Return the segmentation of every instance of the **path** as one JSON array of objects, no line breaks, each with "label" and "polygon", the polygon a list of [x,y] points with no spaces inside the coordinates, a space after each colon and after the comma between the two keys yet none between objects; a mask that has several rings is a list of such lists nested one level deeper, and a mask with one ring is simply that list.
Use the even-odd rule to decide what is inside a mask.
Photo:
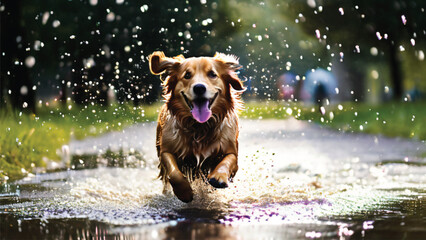
[{"label": "path", "polygon": [[[70,150],[74,154],[105,152],[109,148],[115,150],[121,149],[128,150],[132,148],[142,153],[147,163],[145,168],[102,168],[39,175],[21,183],[21,201],[7,205],[0,205],[0,209],[7,207],[35,218],[52,219],[66,226],[62,230],[46,224],[50,232],[58,231],[57,236],[63,236],[76,225],[88,233],[94,223],[100,235],[129,236],[141,238],[199,237],[257,239],[262,238],[347,237],[380,233],[390,226],[396,231],[388,236],[418,236],[426,233],[423,228],[426,205],[426,161],[418,156],[426,151],[425,142],[402,139],[395,139],[363,134],[348,134],[322,128],[316,125],[292,119],[288,120],[242,120],[240,135],[239,171],[228,189],[216,190],[200,181],[194,182],[195,198],[191,204],[184,204],[174,197],[161,194],[162,184],[156,177],[158,173],[156,166],[158,162],[154,145],[156,123],[137,124],[119,132],[112,132],[99,137],[70,142]],[[38,209],[35,215],[27,209]],[[87,223],[80,219],[89,219]],[[39,186],[35,191],[33,185]]]}]

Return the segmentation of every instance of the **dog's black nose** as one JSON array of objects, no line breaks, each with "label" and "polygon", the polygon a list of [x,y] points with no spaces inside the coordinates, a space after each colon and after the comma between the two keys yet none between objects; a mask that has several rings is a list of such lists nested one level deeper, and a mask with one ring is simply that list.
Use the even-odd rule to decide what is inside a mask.
[{"label": "dog's black nose", "polygon": [[206,91],[206,86],[203,84],[199,84],[201,83],[194,85],[193,88],[194,93],[199,96],[199,95],[203,95]]}]

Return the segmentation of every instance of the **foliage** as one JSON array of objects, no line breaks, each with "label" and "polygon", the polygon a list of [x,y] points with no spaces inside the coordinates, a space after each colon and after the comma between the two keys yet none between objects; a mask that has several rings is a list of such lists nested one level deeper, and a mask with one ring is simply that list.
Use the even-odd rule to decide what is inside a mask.
[{"label": "foliage", "polygon": [[135,107],[129,104],[118,105],[106,107],[91,106],[81,107],[72,104],[65,108],[58,106],[43,107],[39,106],[37,115],[29,115],[11,111],[1,111],[0,116],[0,179],[8,175],[8,178],[15,179],[24,176],[35,167],[45,167],[47,160],[59,160],[58,151],[73,138],[80,139],[89,136],[93,136],[114,130],[117,131],[136,122],[154,121],[157,118],[158,105],[150,105]]},{"label": "foliage", "polygon": [[[284,102],[266,101],[262,102],[254,101],[248,101],[250,102],[245,102],[244,106],[244,110],[241,114],[240,118],[245,119],[286,119],[292,116],[293,110],[297,111],[299,109],[297,104]],[[292,109],[290,110],[287,109]]]},{"label": "foliage", "polygon": [[63,129],[67,130],[72,138],[81,139],[88,136],[92,136],[115,130],[119,130],[136,122],[152,121],[156,119],[157,109],[157,105],[143,105],[135,107],[130,104],[113,104],[107,107],[100,107],[95,105],[91,105],[82,107],[78,105],[69,105],[65,108],[61,106],[49,107],[40,107],[38,111],[41,119],[55,126],[51,129],[54,131]]},{"label": "foliage", "polygon": [[[30,71],[31,84],[26,84],[30,93],[37,92],[44,97],[54,96],[63,101],[70,97],[79,104],[88,104],[92,102],[107,105],[107,89],[114,90],[120,102],[131,101],[137,105],[142,102],[151,103],[157,100],[160,86],[158,79],[149,74],[147,56],[155,50],[163,50],[169,55],[184,54],[188,56],[213,54],[218,37],[211,34],[213,17],[217,28],[221,26],[221,18],[217,19],[214,10],[218,6],[217,1],[201,2],[197,0],[179,1],[124,1],[106,0],[102,1],[82,0],[57,1],[51,0],[23,0],[16,4],[8,4],[0,3],[2,9],[0,13],[5,26],[22,29],[22,33],[11,33],[6,36],[12,46],[18,45],[19,50],[24,52],[25,56],[11,57],[16,49],[2,49],[7,53],[0,56],[7,66],[19,66]],[[19,90],[21,86],[15,88],[12,96],[6,94],[13,77],[8,77],[0,92],[6,97],[24,96]],[[12,67],[2,67],[1,76],[13,76],[17,74]],[[31,65],[26,64],[28,57],[34,61]],[[10,101],[5,97],[0,104]]]},{"label": "foliage", "polygon": [[426,23],[423,0],[412,0],[408,1],[398,0],[363,0],[341,1],[336,0],[324,1],[308,1],[290,0],[287,8],[282,10],[291,18],[300,20],[300,25],[307,33],[316,34],[318,40],[328,47],[337,58],[344,56],[345,61],[349,61],[349,66],[355,61],[365,62],[363,67],[368,66],[368,62],[384,61],[388,63],[393,87],[394,99],[400,100],[403,93],[404,81],[400,52],[409,51],[412,55],[411,61],[415,61],[417,66],[421,65],[424,57],[418,58],[419,54],[423,55],[425,41],[424,34],[424,27]]},{"label": "foliage", "polygon": [[[3,34],[2,41],[7,39],[7,45],[2,44],[0,94],[0,168],[16,175],[46,163],[41,159],[57,159],[56,150],[73,138],[79,139],[122,128],[135,122],[155,120],[158,106],[136,106],[157,101],[161,82],[148,71],[147,56],[155,50],[162,50],[169,56],[181,54],[187,56],[212,55],[217,51],[238,55],[243,66],[241,75],[249,88],[246,95],[270,100],[277,99],[276,79],[284,72],[291,71],[302,79],[307,70],[319,67],[332,69],[334,61],[342,60],[360,75],[347,71],[356,86],[364,75],[371,84],[366,86],[381,90],[397,72],[381,73],[387,70],[397,70],[400,57],[405,71],[405,88],[425,90],[424,46],[425,10],[423,0],[373,0],[331,1],[317,0],[267,0],[263,1],[243,0],[135,1],[47,0],[0,1],[2,24],[9,34]],[[425,139],[421,103],[390,103],[383,106],[373,106],[358,104],[343,104],[344,110],[327,109],[327,116],[320,115],[317,109],[298,103],[278,103],[272,102],[259,104],[248,102],[242,118],[286,118],[290,116],[317,122],[348,131],[361,131]],[[36,114],[14,112],[4,107],[8,97],[16,97],[14,105],[32,109],[36,101],[29,101],[35,91],[46,105],[46,99],[56,99],[53,106],[37,106]],[[373,83],[375,77],[368,77],[374,69],[382,83]],[[111,105],[108,101],[116,97],[121,104]],[[330,119],[330,110],[335,115]],[[376,120],[375,112],[381,116]]]},{"label": "foliage", "polygon": [[302,103],[270,102],[247,102],[246,108],[241,117],[252,119],[267,119],[271,118],[284,119],[291,117],[301,120],[305,120],[317,123],[341,131],[354,133],[355,132],[361,132],[373,134],[380,134],[391,137],[402,137],[422,140],[426,140],[426,113],[424,110],[426,106],[426,102],[418,101],[420,102],[391,102],[380,105],[372,105],[364,103],[347,103],[324,107],[325,115],[321,114],[317,106],[313,105],[306,105]]},{"label": "foliage", "polygon": [[34,167],[39,166],[45,166],[44,157],[55,159],[57,158],[56,151],[56,147],[60,148],[66,137],[63,130],[55,131],[51,131],[52,124],[47,123],[43,123],[33,115],[22,115],[17,113],[9,114],[3,112],[1,113],[0,130],[0,170],[0,178],[8,175],[12,177],[24,175]]},{"label": "foliage", "polygon": [[[217,51],[229,53],[239,56],[256,94],[265,98],[274,98],[276,94],[275,81],[278,75],[290,70],[302,76],[308,69],[327,66],[326,58],[319,62],[317,57],[323,49],[319,43],[310,41],[310,37],[301,32],[295,23],[284,18],[273,1],[258,2],[249,0],[241,1],[214,0],[210,1],[149,1],[141,2],[125,1],[120,4],[116,0],[97,1],[81,0],[62,1],[46,0],[24,0],[20,6],[21,23],[28,40],[22,43],[27,55],[34,57],[35,65],[30,69],[34,87],[30,86],[29,90],[35,89],[40,97],[55,97],[64,101],[70,97],[79,104],[87,104],[92,102],[107,105],[106,91],[111,88],[120,102],[131,101],[136,104],[156,101],[160,90],[160,81],[148,72],[147,56],[155,50],[162,50],[169,56],[183,54],[187,57],[203,55],[212,55]],[[7,14],[11,10],[6,7],[2,14]],[[23,64],[25,59],[19,59]]]},{"label": "foliage", "polygon": [[[302,77],[308,70],[320,67],[326,68],[329,63],[328,58],[324,53],[325,49],[320,42],[314,40],[313,35],[305,34],[293,20],[283,16],[281,9],[288,6],[286,2],[269,0],[259,2],[250,0],[243,1],[221,1],[218,8],[227,19],[226,26],[235,30],[227,32],[217,32],[222,35],[218,48],[221,51],[229,52],[236,55],[240,58],[240,62],[244,67],[243,78],[247,79],[246,85],[249,86],[249,93],[259,98],[268,100],[277,99],[278,91],[276,81],[280,75],[286,72],[292,72]],[[324,56],[320,58],[317,56]]]},{"label": "foliage", "polygon": [[[337,105],[325,111],[327,112],[323,117],[317,110],[313,113],[305,109],[301,115],[300,119],[309,120],[326,125],[344,132],[363,132],[373,134],[380,134],[391,137],[402,137],[422,140],[426,140],[426,113],[424,110],[426,106],[426,102],[391,102],[381,105],[376,105],[349,103],[341,105],[343,110],[339,110]],[[330,116],[331,111],[333,116]]]},{"label": "foliage", "polygon": [[[12,180],[24,176],[35,167],[44,167],[47,160],[58,160],[61,147],[73,138],[80,139],[89,136],[93,136],[110,131],[117,131],[136,122],[155,121],[158,113],[159,104],[134,107],[128,104],[105,107],[90,106],[81,108],[72,104],[70,108],[63,108],[58,106],[38,107],[39,115],[27,115],[16,112],[12,113],[3,111],[0,116],[0,170],[0,178],[7,176]],[[375,134],[381,134],[392,137],[396,136],[426,140],[426,114],[424,110],[426,102],[408,102],[400,103],[396,102],[376,106],[365,104],[345,103],[340,106],[327,106],[325,115],[320,114],[316,106],[308,106],[301,103],[277,102],[261,102],[247,101],[241,119],[286,119],[290,117],[315,122],[338,130],[350,132],[363,132]],[[117,153],[107,152],[103,157],[108,160],[107,165],[122,166],[125,159],[123,153]],[[71,159],[76,167],[82,158],[84,164],[99,165],[97,156],[76,156]]]}]

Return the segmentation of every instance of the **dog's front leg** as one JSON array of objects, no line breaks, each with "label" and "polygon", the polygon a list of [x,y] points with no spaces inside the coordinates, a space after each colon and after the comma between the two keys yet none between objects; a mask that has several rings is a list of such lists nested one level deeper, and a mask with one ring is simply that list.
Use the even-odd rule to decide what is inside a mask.
[{"label": "dog's front leg", "polygon": [[227,154],[223,159],[209,175],[208,174],[209,183],[213,186],[217,188],[224,188],[228,187],[228,179],[232,178],[238,170],[237,157],[236,155],[231,153],[232,154]]},{"label": "dog's front leg", "polygon": [[173,189],[174,194],[182,201],[187,203],[193,201],[193,194],[192,189],[187,179],[183,175],[179,169],[177,165],[175,157],[171,154],[164,151],[161,155],[161,164],[164,169],[166,173],[166,176],[171,185]]}]

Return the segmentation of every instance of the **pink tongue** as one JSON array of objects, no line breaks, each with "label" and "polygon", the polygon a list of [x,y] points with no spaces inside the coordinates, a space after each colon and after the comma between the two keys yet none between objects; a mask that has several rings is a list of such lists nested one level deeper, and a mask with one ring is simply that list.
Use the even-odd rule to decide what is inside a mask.
[{"label": "pink tongue", "polygon": [[202,102],[196,103],[193,104],[194,107],[191,112],[195,120],[196,120],[201,123],[203,123],[207,121],[211,116],[211,111],[208,107],[209,101],[208,102],[207,100]]}]

